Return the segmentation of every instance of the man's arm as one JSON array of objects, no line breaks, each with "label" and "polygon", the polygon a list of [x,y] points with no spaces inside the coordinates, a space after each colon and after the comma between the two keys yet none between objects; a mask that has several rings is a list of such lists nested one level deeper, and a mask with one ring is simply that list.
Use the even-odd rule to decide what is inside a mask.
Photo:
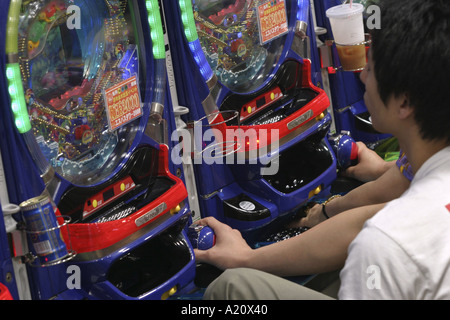
[{"label": "man's arm", "polygon": [[364,223],[384,206],[384,204],[374,205],[347,211],[328,220],[296,237],[256,249],[250,248],[237,230],[233,230],[227,225],[221,223],[212,217],[201,220],[202,224],[208,225],[216,232],[216,245],[207,251],[195,250],[197,262],[205,262],[216,266],[222,269],[241,267],[253,268],[281,276],[288,276],[312,274],[336,270],[343,267],[347,254],[347,248],[351,242],[361,230]]},{"label": "man's arm", "polygon": [[326,211],[329,216],[333,216],[343,211],[362,206],[388,202],[397,198],[403,194],[405,190],[409,187],[410,181],[402,174],[397,166],[393,165],[381,176],[377,179],[366,183],[350,191],[343,197],[334,199],[326,205]]},{"label": "man's arm", "polygon": [[[385,203],[397,198],[409,187],[410,182],[400,171],[398,167],[394,163],[384,174],[377,179],[366,183],[352,190],[342,197],[336,198],[326,204],[326,213],[330,218],[342,212],[355,208],[381,203]],[[310,209],[307,216],[291,224],[292,227],[299,226],[313,227],[322,222],[326,219],[322,212],[322,204],[317,204]]]}]

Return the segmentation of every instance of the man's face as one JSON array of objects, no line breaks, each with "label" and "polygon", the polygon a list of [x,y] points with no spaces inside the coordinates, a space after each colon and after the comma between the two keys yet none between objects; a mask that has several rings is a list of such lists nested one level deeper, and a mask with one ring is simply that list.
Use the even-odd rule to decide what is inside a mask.
[{"label": "man's face", "polygon": [[378,84],[375,75],[374,68],[374,64],[372,58],[371,50],[369,50],[368,62],[365,67],[360,76],[361,81],[365,84],[365,88],[364,101],[369,112],[371,116],[372,124],[375,129],[382,133],[390,133],[387,126],[389,118],[389,108],[384,103],[381,98],[379,94],[378,88]]}]

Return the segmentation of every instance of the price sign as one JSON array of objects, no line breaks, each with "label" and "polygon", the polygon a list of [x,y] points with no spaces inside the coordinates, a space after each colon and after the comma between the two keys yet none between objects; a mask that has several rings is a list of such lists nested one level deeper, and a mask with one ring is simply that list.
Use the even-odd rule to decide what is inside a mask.
[{"label": "price sign", "polygon": [[142,109],[140,101],[139,88],[136,76],[134,76],[113,86],[104,91],[104,93],[106,108],[109,124],[109,129],[113,131],[126,124],[138,118],[142,115]]},{"label": "price sign", "polygon": [[260,29],[260,41],[262,45],[278,37],[283,35],[288,32],[288,27],[285,0],[271,0],[259,6],[257,11],[258,13],[258,22]]}]

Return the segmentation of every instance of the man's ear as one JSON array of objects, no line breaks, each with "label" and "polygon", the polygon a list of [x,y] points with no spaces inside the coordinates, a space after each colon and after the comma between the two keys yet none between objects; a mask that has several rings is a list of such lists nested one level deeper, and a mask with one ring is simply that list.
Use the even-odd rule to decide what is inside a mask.
[{"label": "man's ear", "polygon": [[405,94],[401,94],[395,98],[397,106],[398,106],[398,114],[400,119],[405,119],[413,115],[415,109],[411,106],[410,102],[409,95]]}]

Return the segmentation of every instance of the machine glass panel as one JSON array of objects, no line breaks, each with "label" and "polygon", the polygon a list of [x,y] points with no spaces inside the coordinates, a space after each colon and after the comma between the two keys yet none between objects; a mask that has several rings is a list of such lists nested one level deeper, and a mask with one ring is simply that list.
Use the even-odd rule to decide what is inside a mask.
[{"label": "machine glass panel", "polygon": [[[223,85],[236,92],[247,92],[255,90],[265,83],[278,62],[285,43],[285,33],[280,33],[280,36],[270,36],[265,42],[260,33],[261,25],[264,21],[259,12],[261,5],[260,1],[247,1],[243,0],[229,1],[214,1],[196,0],[193,6],[197,31],[202,48],[211,67]],[[283,6],[280,11],[281,16],[279,21],[285,22],[287,29],[286,11]]]},{"label": "machine glass panel", "polygon": [[117,84],[136,76],[136,82],[128,84],[138,86],[145,80],[139,78],[139,69],[136,30],[133,25],[127,2],[121,1],[74,1],[54,0],[50,1],[32,1],[22,7],[19,26],[19,60],[26,103],[34,136],[44,156],[59,175],[77,185],[90,185],[102,180],[113,172],[129,148],[136,135],[136,125],[126,124],[112,129],[110,122],[111,111],[108,112],[104,97],[105,91]]}]

